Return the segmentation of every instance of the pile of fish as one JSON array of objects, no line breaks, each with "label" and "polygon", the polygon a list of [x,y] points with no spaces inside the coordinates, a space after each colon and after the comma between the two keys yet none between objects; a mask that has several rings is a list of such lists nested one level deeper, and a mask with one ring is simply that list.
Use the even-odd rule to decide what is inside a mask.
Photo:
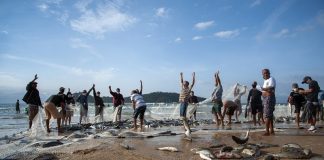
[{"label": "pile of fish", "polygon": [[[115,123],[111,121],[108,121],[96,123],[90,123],[79,125],[77,124],[69,126],[65,126],[65,130],[70,131],[82,130],[91,129],[103,129],[101,130],[110,129],[129,129],[133,127],[133,121],[129,119],[127,119],[117,123]],[[183,124],[182,120],[178,119],[166,119],[162,120],[144,120],[144,124],[146,128],[157,128],[175,126],[182,126]],[[198,126],[198,125],[209,124],[214,124],[213,120],[209,119],[205,119],[207,120],[189,121],[190,126],[191,125]]]},{"label": "pile of fish", "polygon": [[[267,144],[262,143],[264,144],[248,144],[241,146],[238,147],[224,146],[220,148],[194,148],[190,150],[195,154],[198,154],[201,158],[205,160],[220,159],[254,159],[262,157],[260,148],[277,147],[277,145]],[[312,154],[311,150],[307,149],[303,149],[302,147],[297,144],[286,144],[281,147],[281,152],[276,154],[269,154],[265,156],[264,155],[264,159],[283,159],[281,158],[288,159],[307,159],[311,158]]]},{"label": "pile of fish", "polygon": [[290,144],[286,144],[282,146],[280,153],[275,154],[271,154],[275,157],[279,158],[296,159],[307,159],[311,157],[312,155],[312,153],[310,149],[305,149],[301,147],[301,146],[297,144],[292,143]]}]

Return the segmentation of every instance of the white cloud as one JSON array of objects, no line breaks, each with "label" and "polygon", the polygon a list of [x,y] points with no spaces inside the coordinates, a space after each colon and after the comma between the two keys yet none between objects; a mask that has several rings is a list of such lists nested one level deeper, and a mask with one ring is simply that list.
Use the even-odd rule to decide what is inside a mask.
[{"label": "white cloud", "polygon": [[277,8],[267,17],[263,23],[264,23],[262,28],[263,28],[256,36],[256,40],[258,41],[262,41],[264,39],[268,36],[269,36],[270,31],[272,31],[273,27],[276,23],[282,14],[286,12],[290,7],[294,1],[283,1],[283,3]]},{"label": "white cloud", "polygon": [[322,26],[324,27],[324,11],[323,10],[319,12],[316,18],[317,22]]},{"label": "white cloud", "polygon": [[167,17],[168,12],[167,11],[165,8],[161,7],[157,9],[156,8],[155,14],[156,16],[161,17]]},{"label": "white cloud", "polygon": [[203,38],[202,36],[195,36],[191,39],[194,40],[199,40]]},{"label": "white cloud", "polygon": [[71,47],[74,48],[91,48],[91,46],[87,44],[82,40],[78,38],[72,38],[70,39],[71,45]]},{"label": "white cloud", "polygon": [[221,38],[233,38],[239,35],[240,33],[238,29],[234,30],[222,31],[214,33],[214,36]]},{"label": "white cloud", "polygon": [[86,42],[81,39],[77,38],[71,38],[70,40],[70,44],[72,48],[79,49],[86,49],[88,52],[89,53],[96,56],[96,57],[101,58],[102,58],[102,55],[96,52],[94,48],[90,45],[86,43]]},{"label": "white cloud", "polygon": [[37,6],[40,10],[40,11],[45,12],[48,10],[49,6],[48,5],[43,3],[44,4],[41,4]]},{"label": "white cloud", "polygon": [[260,0],[256,0],[252,3],[251,3],[250,7],[254,7],[260,5],[262,1]]},{"label": "white cloud", "polygon": [[4,72],[0,72],[0,87],[18,88],[20,88],[24,86],[25,85],[20,85],[23,84],[21,80],[14,75],[9,73]]},{"label": "white cloud", "polygon": [[9,32],[5,30],[1,31],[2,34],[9,34]]},{"label": "white cloud", "polygon": [[173,41],[177,43],[182,41],[183,40],[179,37],[178,37]]},{"label": "white cloud", "polygon": [[89,9],[87,9],[88,5],[92,3],[94,1],[92,0],[81,0],[83,1],[78,1],[75,5],[76,8],[81,12],[85,12]]},{"label": "white cloud", "polygon": [[58,21],[62,23],[63,24],[65,24],[66,20],[67,21],[69,17],[69,15],[67,11],[64,11],[63,13],[58,16]]},{"label": "white cloud", "polygon": [[200,22],[196,24],[195,25],[194,27],[199,30],[203,30],[208,28],[212,26],[214,23],[214,21],[207,21],[205,22]]},{"label": "white cloud", "polygon": [[151,34],[148,34],[144,37],[149,38],[153,37],[152,36]]},{"label": "white cloud", "polygon": [[122,31],[137,21],[134,17],[125,13],[124,13],[120,10],[120,6],[115,6],[117,5],[112,3],[108,3],[99,6],[93,10],[86,7],[89,4],[86,4],[81,10],[79,5],[79,8],[82,14],[78,19],[70,20],[70,24],[73,30],[77,31],[84,34],[92,34],[101,37],[107,32],[110,31]]},{"label": "white cloud", "polygon": [[289,33],[289,30],[287,29],[282,29],[281,31],[275,34],[274,35],[275,38],[280,38],[287,37]]},{"label": "white cloud", "polygon": [[[114,76],[116,68],[101,69],[97,69],[93,70],[89,69],[85,69],[76,67],[63,65],[45,61],[40,59],[33,59],[31,58],[14,56],[14,55],[5,54],[4,57],[5,58],[13,60],[29,62],[35,64],[37,64],[43,66],[61,70],[65,73],[68,73],[75,76],[85,77],[92,78],[94,81],[99,82],[107,82],[107,80],[109,80]],[[1,82],[1,81],[4,77],[4,80],[13,80],[14,83],[16,80],[9,76],[1,76],[1,73],[0,75],[0,84]]]}]

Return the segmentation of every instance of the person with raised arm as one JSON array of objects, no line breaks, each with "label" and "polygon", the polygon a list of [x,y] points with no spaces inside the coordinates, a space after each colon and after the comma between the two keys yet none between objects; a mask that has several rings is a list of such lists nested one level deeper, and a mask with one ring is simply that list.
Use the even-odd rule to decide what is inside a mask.
[{"label": "person with raised arm", "polygon": [[98,90],[96,93],[95,87],[95,83],[93,86],[93,93],[95,104],[95,117],[98,118],[97,116],[99,116],[99,121],[102,122],[103,122],[103,107],[105,106],[103,100],[100,96],[100,92]]},{"label": "person with raised arm", "polygon": [[142,84],[142,80],[140,80],[140,90],[136,89],[131,92],[131,96],[132,106],[134,110],[133,116],[134,120],[134,126],[133,130],[136,131],[137,129],[137,118],[139,115],[140,123],[140,128],[142,132],[143,130],[144,116],[146,109],[146,104],[142,95],[143,86]]},{"label": "person with raised arm", "polygon": [[222,98],[223,90],[219,74],[219,71],[217,71],[214,76],[215,80],[215,88],[212,94],[212,103],[213,101],[212,113],[214,114],[217,125],[218,127],[221,123],[222,126],[224,126],[224,122],[223,119],[224,119],[221,113],[221,109],[223,106]]},{"label": "person with raised arm", "polygon": [[186,116],[187,109],[189,101],[190,93],[195,83],[195,72],[192,73],[192,82],[190,86],[188,81],[184,81],[183,78],[183,74],[181,71],[180,76],[181,89],[179,97],[180,107],[180,119],[184,120],[183,121],[184,127],[186,131],[185,132],[185,136],[190,139],[191,139],[191,132],[190,127],[188,123],[188,120]]},{"label": "person with raised arm", "polygon": [[109,91],[110,93],[113,97],[113,105],[114,109],[113,118],[113,122],[120,122],[121,120],[122,105],[124,105],[124,100],[123,96],[120,92],[120,89],[118,88],[117,87],[116,92],[113,92],[111,88],[111,86],[109,86]]},{"label": "person with raised arm", "polygon": [[239,87],[240,84],[236,83],[236,86],[235,84],[233,95],[234,93],[234,101],[237,105],[238,106],[236,110],[235,109],[235,114],[236,122],[240,122],[239,121],[238,117],[240,116],[242,112],[241,97],[246,93],[247,87],[248,86],[243,85],[243,91],[241,91],[241,89]]},{"label": "person with raised arm", "polygon": [[81,106],[80,109],[80,118],[79,122],[81,125],[82,118],[85,118],[86,119],[88,115],[88,97],[91,91],[93,90],[94,86],[94,85],[88,90],[90,91],[83,90],[82,94],[77,98],[77,102],[79,102]]},{"label": "person with raised arm", "polygon": [[42,109],[43,108],[39,94],[39,92],[37,88],[37,83],[36,81],[38,78],[36,73],[33,80],[27,84],[26,89],[27,91],[22,100],[28,104],[28,108],[29,112],[28,111],[29,117],[29,130],[32,126],[32,122],[35,117],[36,116],[38,112],[38,109],[39,105]]}]

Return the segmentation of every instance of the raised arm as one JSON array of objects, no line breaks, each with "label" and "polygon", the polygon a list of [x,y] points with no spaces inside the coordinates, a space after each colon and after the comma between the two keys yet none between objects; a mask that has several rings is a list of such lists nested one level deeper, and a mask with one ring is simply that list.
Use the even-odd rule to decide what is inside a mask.
[{"label": "raised arm", "polygon": [[34,79],[30,82],[33,82],[38,79],[37,73],[34,77]]},{"label": "raised arm", "polygon": [[183,74],[184,73],[180,72],[180,80],[181,88],[183,85]]},{"label": "raised arm", "polygon": [[93,96],[96,97],[97,95],[96,96],[95,84],[93,84]]},{"label": "raised arm", "polygon": [[142,94],[143,87],[142,82],[142,80],[140,80],[140,89],[139,94]]},{"label": "raised arm", "polygon": [[87,93],[86,95],[88,96],[93,89],[94,89],[95,85],[94,83],[93,85]]},{"label": "raised arm", "polygon": [[247,86],[244,85],[243,88],[244,86],[243,92],[240,94],[244,95],[245,94],[247,90]]},{"label": "raised arm", "polygon": [[215,73],[216,86],[220,85],[221,86],[222,85],[221,82],[219,75],[219,71],[217,71],[216,75]]},{"label": "raised arm", "polygon": [[190,87],[190,91],[192,89],[195,83],[195,72],[192,73],[192,79],[193,77],[192,82]]},{"label": "raised arm", "polygon": [[31,89],[32,87],[32,83],[36,81],[34,80],[37,80],[38,79],[37,74],[33,77],[35,78],[27,84],[26,89],[27,91]]}]

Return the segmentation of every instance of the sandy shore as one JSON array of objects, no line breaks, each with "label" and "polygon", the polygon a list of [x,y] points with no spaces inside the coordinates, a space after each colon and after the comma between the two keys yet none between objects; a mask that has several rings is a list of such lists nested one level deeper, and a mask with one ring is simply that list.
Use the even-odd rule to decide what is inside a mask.
[{"label": "sandy shore", "polygon": [[[223,128],[217,128],[216,125],[206,125],[196,126],[192,135],[192,141],[184,140],[183,127],[165,127],[154,129],[153,128],[145,129],[144,133],[152,133],[170,130],[177,135],[160,136],[149,138],[127,138],[105,137],[97,136],[104,131],[99,130],[95,130],[95,134],[89,133],[89,137],[71,139],[68,141],[62,140],[73,132],[67,132],[62,135],[57,135],[57,133],[51,133],[50,137],[57,137],[64,145],[55,146],[46,148],[42,148],[36,145],[31,149],[24,151],[22,149],[18,149],[16,153],[6,158],[12,159],[73,159],[77,160],[84,159],[135,159],[139,160],[154,159],[186,159],[196,160],[201,159],[199,155],[197,155],[190,151],[193,148],[197,148],[201,147],[206,148],[223,144],[224,145],[235,147],[240,146],[231,139],[232,135],[239,136],[245,134],[246,131],[240,130],[241,124],[233,124],[231,130],[227,127]],[[307,129],[296,129],[293,124],[291,125],[277,125],[276,133],[272,136],[261,136],[264,132],[263,127],[259,127],[251,130],[248,143],[256,144],[257,143],[264,143],[278,145],[277,147],[261,148],[261,156],[253,159],[263,159],[264,156],[269,153],[279,153],[282,145],[289,143],[296,143],[306,149],[310,149],[313,153],[313,157],[324,157],[324,151],[323,147],[324,143],[324,123],[320,122],[317,127],[319,127],[315,133],[307,131]],[[176,147],[180,152],[161,151],[156,148],[167,146]],[[209,148],[217,153],[221,148]],[[129,146],[129,149],[124,148],[121,144]]]}]

